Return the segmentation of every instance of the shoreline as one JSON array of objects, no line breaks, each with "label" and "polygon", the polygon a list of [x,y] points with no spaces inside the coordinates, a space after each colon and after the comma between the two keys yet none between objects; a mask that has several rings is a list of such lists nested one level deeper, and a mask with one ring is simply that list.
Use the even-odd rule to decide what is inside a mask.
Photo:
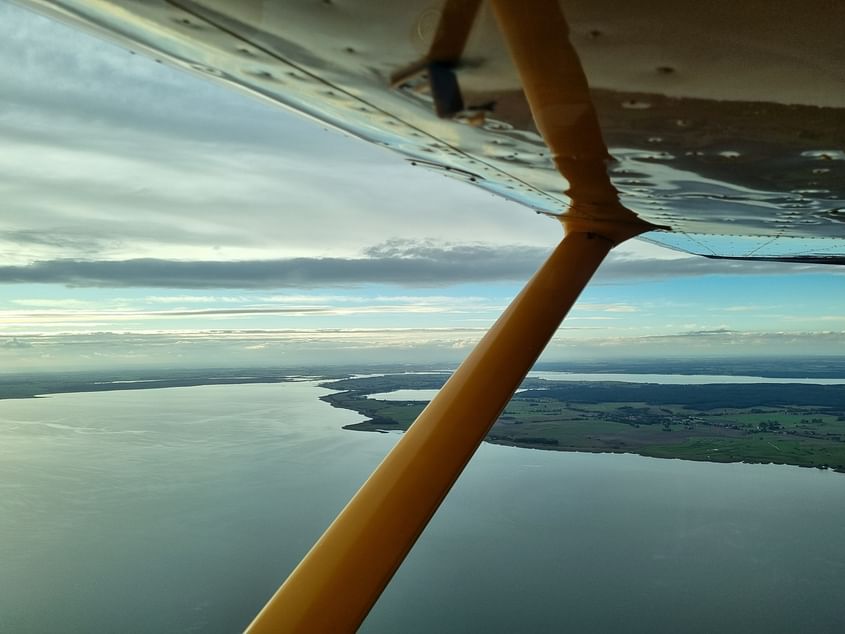
[{"label": "shoreline", "polygon": [[[633,383],[624,385],[628,393],[643,394],[639,403],[636,396],[619,396],[620,384],[566,381],[566,385],[544,391],[531,388],[515,396],[483,441],[491,444],[549,451],[631,454],[645,457],[717,463],[779,464],[845,473],[845,409],[831,404],[845,403],[845,385],[777,384],[774,392],[791,392],[792,405],[737,404],[734,413],[727,413],[730,405],[718,402],[720,398],[772,398],[772,384],[709,384],[693,386],[659,386]],[[334,391],[319,398],[337,408],[355,411],[367,420],[344,426],[346,430],[378,432],[405,431],[427,403],[418,401],[368,399],[369,394],[406,389],[430,389],[437,387],[429,376],[412,386],[408,377],[380,377],[376,380],[351,379],[324,383],[320,386]],[[671,402],[678,393],[690,393],[689,404],[664,405],[653,397],[659,396],[663,387]],[[695,405],[695,394],[715,394],[711,402]],[[734,417],[761,421],[755,426],[734,424]],[[808,425],[788,425],[786,420],[805,415]],[[610,402],[602,402],[602,396],[611,391],[616,393]],[[588,393],[594,400],[580,400]],[[767,418],[784,422],[763,422]]]},{"label": "shoreline", "polygon": [[[685,393],[707,388],[729,394],[729,385],[740,386],[739,394],[777,384],[778,390],[799,390],[834,389],[834,401],[845,386],[810,383],[752,383],[683,385],[576,380],[550,381],[540,378],[527,378],[525,391],[514,398],[508,407],[553,402],[566,407],[557,410],[558,416],[545,418],[535,434],[530,431],[539,411],[523,409],[518,415],[505,411],[484,440],[490,444],[548,451],[630,454],[646,457],[718,463],[779,464],[845,473],[845,435],[775,427],[759,429],[713,424],[706,405],[674,405],[671,409],[630,405],[648,405],[648,395],[639,404],[633,396],[623,403],[613,397],[624,391],[651,393],[662,388],[683,387]],[[323,368],[310,368],[306,371],[240,369],[196,371],[174,371],[175,376],[162,376],[163,372],[123,374],[106,381],[101,374],[68,376],[44,375],[33,381],[31,376],[19,376],[17,381],[0,384],[0,400],[47,397],[60,394],[223,385],[270,384],[308,380],[331,392],[317,398],[337,408],[356,412],[367,420],[343,426],[344,430],[386,432],[406,429],[426,403],[421,401],[381,401],[367,397],[371,394],[406,389],[438,389],[449,376],[445,371],[431,371],[367,374]],[[832,415],[839,411],[839,421],[845,421],[845,397],[841,398],[842,407],[833,405],[829,394],[823,400],[804,400],[808,405],[760,404],[765,413],[777,419],[779,407],[785,411],[805,409],[814,423],[822,419],[810,412],[811,403],[817,409],[833,407]],[[585,432],[580,436],[564,433],[574,416],[581,416],[580,423],[591,423],[599,430]],[[580,401],[576,392],[587,389],[604,393],[609,400]],[[615,424],[620,433],[607,435],[607,423]],[[380,409],[401,413],[398,421],[395,416],[378,414]],[[824,460],[814,452],[829,452],[830,460]],[[837,432],[845,430],[845,425],[835,424]],[[813,450],[804,456],[797,449]]]}]

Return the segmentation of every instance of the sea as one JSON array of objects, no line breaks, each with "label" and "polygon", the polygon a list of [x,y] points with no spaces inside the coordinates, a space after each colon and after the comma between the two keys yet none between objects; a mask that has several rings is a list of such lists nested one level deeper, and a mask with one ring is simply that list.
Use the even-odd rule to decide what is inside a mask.
[{"label": "sea", "polygon": [[[343,430],[342,426],[363,420],[357,413],[332,407],[318,398],[330,392],[313,381],[62,394],[0,401],[0,633],[230,633],[242,630],[400,436]],[[704,463],[615,454],[566,453],[483,444],[361,629],[367,633],[696,632],[744,633],[845,632],[845,474],[790,466]]]}]

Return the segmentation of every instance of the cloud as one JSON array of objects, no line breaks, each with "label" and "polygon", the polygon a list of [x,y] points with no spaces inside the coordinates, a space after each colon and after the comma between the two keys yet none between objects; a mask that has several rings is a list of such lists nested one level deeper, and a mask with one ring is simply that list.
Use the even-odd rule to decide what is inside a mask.
[{"label": "cloud", "polygon": [[0,283],[54,283],[72,286],[112,287],[155,287],[192,289],[211,288],[304,288],[369,284],[396,284],[414,286],[439,286],[462,282],[515,281],[527,278],[537,267],[544,254],[542,249],[514,246],[407,244],[403,246],[395,241],[385,246],[376,246],[368,250],[369,257],[353,258],[298,258],[252,261],[173,261],[158,259],[138,259],[118,261],[57,260],[36,262],[29,265],[0,267]]},{"label": "cloud", "polygon": [[632,313],[639,312],[640,309],[632,305],[628,304],[614,303],[610,304],[596,303],[580,302],[576,305],[580,310],[615,313]]},{"label": "cloud", "polygon": [[[525,245],[455,244],[394,239],[365,249],[363,257],[305,257],[268,260],[216,261],[187,261],[144,258],[125,260],[88,260],[66,259],[38,261],[27,265],[0,266],[0,283],[48,283],[79,287],[138,287],[188,289],[236,288],[253,289],[339,287],[372,284],[387,284],[423,287],[482,282],[518,282],[527,280],[543,261],[548,250]],[[698,257],[671,259],[636,259],[611,254],[596,276],[596,283],[611,283],[627,281],[715,275],[749,275],[811,273],[843,273],[838,268],[805,264],[716,260]],[[631,312],[632,308],[622,305],[606,305],[602,308],[609,312]]]},{"label": "cloud", "polygon": [[548,232],[559,230],[555,223],[480,190],[412,166],[400,156],[343,135],[322,131],[319,126],[277,107],[124,50],[13,6],[0,5],[0,85],[4,86],[0,136],[5,150],[0,155],[0,186],[5,214],[0,225],[0,261],[10,265],[59,260],[85,261],[152,258],[164,260],[264,260],[277,257],[353,256],[382,237],[397,235],[472,241],[482,228],[486,241],[543,244]]},{"label": "cloud", "polygon": [[[86,136],[84,132],[91,129],[131,129],[170,138],[189,139],[211,138],[215,124],[228,123],[218,131],[218,140],[260,143],[268,136],[254,116],[267,109],[254,100],[247,100],[233,91],[221,91],[217,86],[82,33],[63,24],[4,3],[0,8],[0,21],[4,26],[0,52],[5,63],[0,65],[0,77],[9,88],[4,93],[5,111],[14,113],[19,123],[35,123],[43,119],[54,121],[61,127],[68,123],[81,124],[85,127],[75,134],[69,125],[65,130],[82,147],[102,147],[113,142],[109,137]],[[292,148],[305,147],[305,140],[295,135],[290,139]],[[45,134],[43,138],[48,144],[57,141],[51,134]],[[9,134],[21,127],[8,126]],[[34,125],[30,128],[37,133],[38,127]],[[212,100],[215,107],[207,107]]]},{"label": "cloud", "polygon": [[66,251],[95,254],[107,248],[102,241],[86,232],[70,230],[46,231],[24,230],[0,231],[0,240],[13,243],[22,246],[36,245]]},{"label": "cloud", "polygon": [[32,347],[32,344],[28,341],[20,339],[16,337],[13,337],[0,341],[0,347],[10,350],[15,349],[28,349]]},{"label": "cloud", "polygon": [[[158,331],[65,333],[0,337],[0,372],[52,369],[53,370],[128,367],[275,367],[282,365],[316,366],[326,364],[409,363],[458,363],[485,332],[485,328],[370,328],[348,329],[324,328],[320,329],[180,330]],[[845,351],[845,331],[758,332],[746,331],[677,332],[654,336],[593,337],[566,329],[558,332],[542,357],[542,361],[592,360],[635,358],[687,358],[698,355],[719,357],[842,355]]]}]

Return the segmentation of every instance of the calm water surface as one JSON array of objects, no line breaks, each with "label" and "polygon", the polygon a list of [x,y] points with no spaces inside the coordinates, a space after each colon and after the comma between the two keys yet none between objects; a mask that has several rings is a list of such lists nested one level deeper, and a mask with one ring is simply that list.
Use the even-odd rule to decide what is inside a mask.
[{"label": "calm water surface", "polygon": [[[396,435],[342,431],[340,426],[361,420],[356,413],[332,408],[316,398],[327,391],[303,382],[268,385],[238,385],[58,395],[37,399],[0,401],[0,632],[239,632],[394,442]],[[363,627],[364,632],[797,632],[843,632],[845,621],[841,592],[845,581],[845,475],[784,466],[707,464],[619,455],[561,453],[484,445]]]},{"label": "calm water surface", "polygon": [[[552,381],[576,381],[651,383],[681,385],[720,384],[731,383],[791,383],[833,385],[845,384],[845,378],[778,378],[735,375],[683,375],[661,374],[599,373],[578,373],[554,371],[533,371],[528,374],[529,378],[537,378]],[[367,395],[372,399],[395,401],[429,401],[438,393],[437,389],[401,389],[389,392]]]}]

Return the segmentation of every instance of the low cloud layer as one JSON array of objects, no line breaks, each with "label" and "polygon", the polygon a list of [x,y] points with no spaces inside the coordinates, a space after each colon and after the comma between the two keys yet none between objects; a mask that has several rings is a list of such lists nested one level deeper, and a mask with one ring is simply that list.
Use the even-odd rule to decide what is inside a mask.
[{"label": "low cloud layer", "polygon": [[488,247],[471,245],[466,247],[415,249],[407,255],[396,253],[359,258],[295,258],[275,260],[225,262],[217,261],[172,261],[157,259],[139,259],[120,261],[94,261],[62,260],[44,261],[25,266],[0,267],[0,283],[55,283],[74,286],[118,287],[215,288],[273,288],[345,286],[375,283],[426,286],[435,286],[465,282],[514,280],[529,276],[542,258],[542,250],[513,247]]},{"label": "low cloud layer", "polygon": [[[83,287],[149,287],[199,289],[220,288],[264,289],[281,288],[309,288],[374,284],[388,284],[408,286],[440,286],[480,282],[509,282],[526,280],[542,262],[547,252],[543,249],[518,245],[450,244],[393,240],[371,247],[358,258],[324,257],[306,257],[271,260],[227,261],[176,261],[160,259],[135,259],[115,261],[94,261],[67,259],[40,261],[28,265],[0,267],[0,283],[44,283]],[[695,257],[672,259],[633,259],[627,256],[611,254],[595,279],[598,283],[712,275],[749,275],[797,273],[836,273],[836,268],[799,264],[718,260]]]},{"label": "low cloud layer", "polygon": [[[485,333],[483,328],[401,329],[315,329],[186,331],[134,333],[98,333],[0,337],[1,372],[39,370],[83,370],[101,368],[166,367],[254,367],[335,364],[398,363],[458,363]],[[690,358],[701,356],[722,358],[738,357],[842,355],[845,351],[843,331],[807,332],[770,332],[748,331],[678,332],[657,336],[609,337],[600,335],[590,338],[564,328],[552,341],[543,355],[541,361],[603,360],[633,358]]]}]

